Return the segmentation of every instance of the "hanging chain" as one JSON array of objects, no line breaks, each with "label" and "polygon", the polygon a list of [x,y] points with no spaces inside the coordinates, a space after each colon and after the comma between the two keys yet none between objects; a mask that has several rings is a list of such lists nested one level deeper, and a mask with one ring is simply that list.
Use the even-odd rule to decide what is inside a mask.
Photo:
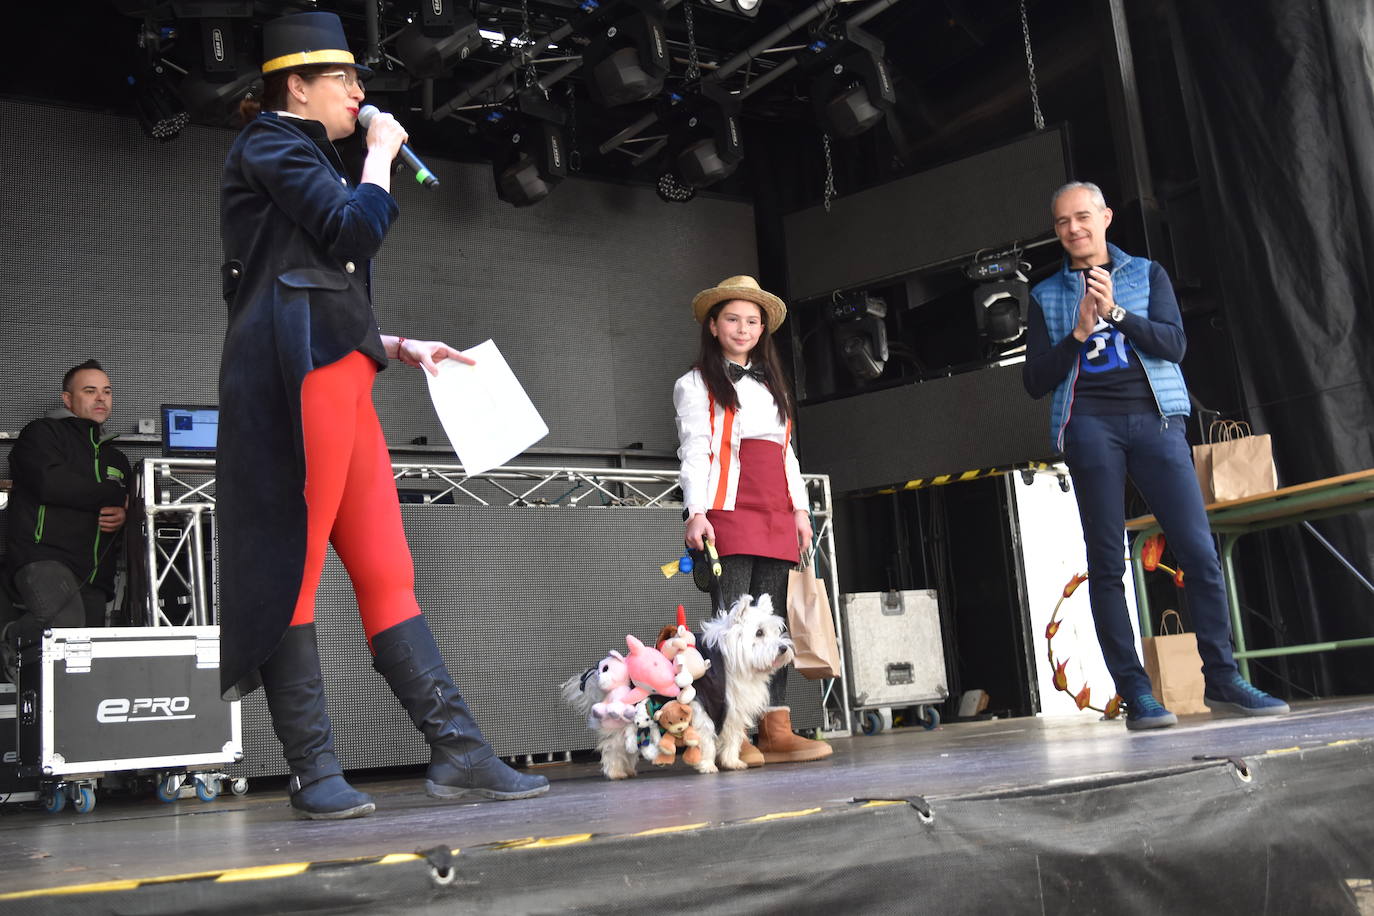
[{"label": "hanging chain", "polygon": [[521,0],[522,33],[519,37],[522,41],[522,46],[519,52],[525,61],[524,76],[524,83],[527,88],[536,85],[538,81],[538,74],[534,63],[533,38],[531,31],[529,5],[528,0]]},{"label": "hanging chain", "polygon": [[688,48],[688,66],[686,72],[686,81],[691,82],[700,79],[700,69],[698,49],[695,37],[693,6],[692,0],[687,0],[683,5],[687,30]]},{"label": "hanging chain", "polygon": [[823,202],[826,213],[830,212],[833,199],[837,196],[834,181],[834,177],[831,144],[831,139],[827,131],[823,136],[823,144],[825,160],[825,180],[823,194]]},{"label": "hanging chain", "polygon": [[576,101],[576,97],[573,84],[570,82],[566,84],[566,92],[568,111],[568,127],[569,131],[568,144],[568,166],[570,171],[575,173],[581,171],[581,154],[578,142],[578,131]]},{"label": "hanging chain", "polygon": [[1030,93],[1033,109],[1033,117],[1036,130],[1044,130],[1045,126],[1044,118],[1040,108],[1037,82],[1029,29],[1026,0],[1020,0],[1020,15],[1023,34],[1025,54],[1029,78]]}]

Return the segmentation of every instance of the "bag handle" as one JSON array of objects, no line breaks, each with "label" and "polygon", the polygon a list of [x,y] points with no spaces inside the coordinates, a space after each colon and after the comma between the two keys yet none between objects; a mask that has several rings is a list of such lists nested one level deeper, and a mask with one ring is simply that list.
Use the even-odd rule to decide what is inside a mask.
[{"label": "bag handle", "polygon": [[1229,441],[1253,435],[1249,422],[1244,421],[1226,420],[1212,421],[1208,429],[1207,442],[1212,443]]},{"label": "bag handle", "polygon": [[[819,548],[819,535],[817,528],[815,514],[808,509],[808,517],[812,530],[812,539],[808,550],[800,553],[799,561],[792,569],[803,570],[814,567],[816,558]],[[819,572],[816,577],[819,578]]]},{"label": "bag handle", "polygon": [[[1167,609],[1161,614],[1159,632],[1160,635],[1181,635],[1185,632],[1180,613],[1174,609]],[[1172,618],[1174,622],[1174,630],[1170,633],[1168,621]]]}]

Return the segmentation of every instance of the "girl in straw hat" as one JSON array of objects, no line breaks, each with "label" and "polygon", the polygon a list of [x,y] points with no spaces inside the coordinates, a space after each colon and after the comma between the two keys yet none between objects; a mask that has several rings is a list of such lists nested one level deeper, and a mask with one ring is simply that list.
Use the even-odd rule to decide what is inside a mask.
[{"label": "girl in straw hat", "polygon": [[[729,607],[742,595],[770,595],[775,609],[785,608],[788,572],[810,546],[812,535],[805,489],[791,442],[794,405],[771,338],[787,315],[783,302],[748,276],[735,276],[695,295],[691,306],[701,326],[701,350],[692,370],[676,381],[674,394],[686,522],[685,542],[691,549],[702,550],[704,540],[712,540],[721,559],[720,593],[713,596],[719,607]],[[770,706],[759,722],[758,749],[746,743],[740,757],[751,765],[820,759],[831,754],[830,745],[793,734],[785,700],[787,668],[775,674],[770,685]]]}]

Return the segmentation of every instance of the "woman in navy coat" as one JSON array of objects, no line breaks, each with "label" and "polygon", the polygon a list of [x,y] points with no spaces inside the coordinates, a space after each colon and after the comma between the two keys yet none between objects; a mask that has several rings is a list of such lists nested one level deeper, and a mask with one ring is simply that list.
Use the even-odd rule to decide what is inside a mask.
[{"label": "woman in navy coat", "polygon": [[508,768],[486,742],[449,674],[413,593],[413,565],[405,539],[388,452],[371,398],[372,381],[391,359],[433,372],[442,358],[467,359],[446,344],[381,334],[370,301],[370,265],[399,209],[389,190],[392,162],[407,135],[392,116],[379,113],[370,122],[361,180],[352,182],[332,142],[353,134],[364,93],[359,80],[371,72],[353,60],[336,14],[312,11],[283,17],[265,25],[262,106],[245,102],[245,124],[226,160],[221,191],[222,275],[229,318],[221,366],[217,485],[222,685],[228,699],[263,687],[291,774],[291,804],[301,817],[326,819],[362,816],[374,811],[373,799],[347,784],[333,749],[314,628],[314,597],[330,542],[350,574],[375,665],[432,748],[426,790],[434,797],[526,798],[548,791],[547,779]]}]

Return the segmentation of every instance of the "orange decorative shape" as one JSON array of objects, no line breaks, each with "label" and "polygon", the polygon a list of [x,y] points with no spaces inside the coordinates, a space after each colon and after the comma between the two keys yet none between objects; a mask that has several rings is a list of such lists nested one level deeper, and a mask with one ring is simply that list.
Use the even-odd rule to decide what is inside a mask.
[{"label": "orange decorative shape", "polygon": [[1068,663],[1068,659],[1056,665],[1053,677],[1053,683],[1056,689],[1060,691],[1068,692],[1066,667]]},{"label": "orange decorative shape", "polygon": [[1063,597],[1068,598],[1075,592],[1078,586],[1088,578],[1086,574],[1075,574],[1066,585],[1063,592]]},{"label": "orange decorative shape", "polygon": [[1161,532],[1152,536],[1146,540],[1142,548],[1141,557],[1143,566],[1146,571],[1154,571],[1158,566],[1165,547],[1165,538]]},{"label": "orange decorative shape", "polygon": [[1119,695],[1114,695],[1108,703],[1104,711],[1105,717],[1109,719],[1114,719],[1119,717],[1121,713],[1122,699]]},{"label": "orange decorative shape", "polygon": [[1046,627],[1045,636],[1047,640],[1052,640],[1057,633],[1061,625],[1060,621],[1052,618]]},{"label": "orange decorative shape", "polygon": [[1081,710],[1088,707],[1091,701],[1090,689],[1086,684],[1075,697],[1076,706]]},{"label": "orange decorative shape", "polygon": [[1181,589],[1184,588],[1184,573],[1181,568],[1174,573],[1174,582],[1176,586]]}]

